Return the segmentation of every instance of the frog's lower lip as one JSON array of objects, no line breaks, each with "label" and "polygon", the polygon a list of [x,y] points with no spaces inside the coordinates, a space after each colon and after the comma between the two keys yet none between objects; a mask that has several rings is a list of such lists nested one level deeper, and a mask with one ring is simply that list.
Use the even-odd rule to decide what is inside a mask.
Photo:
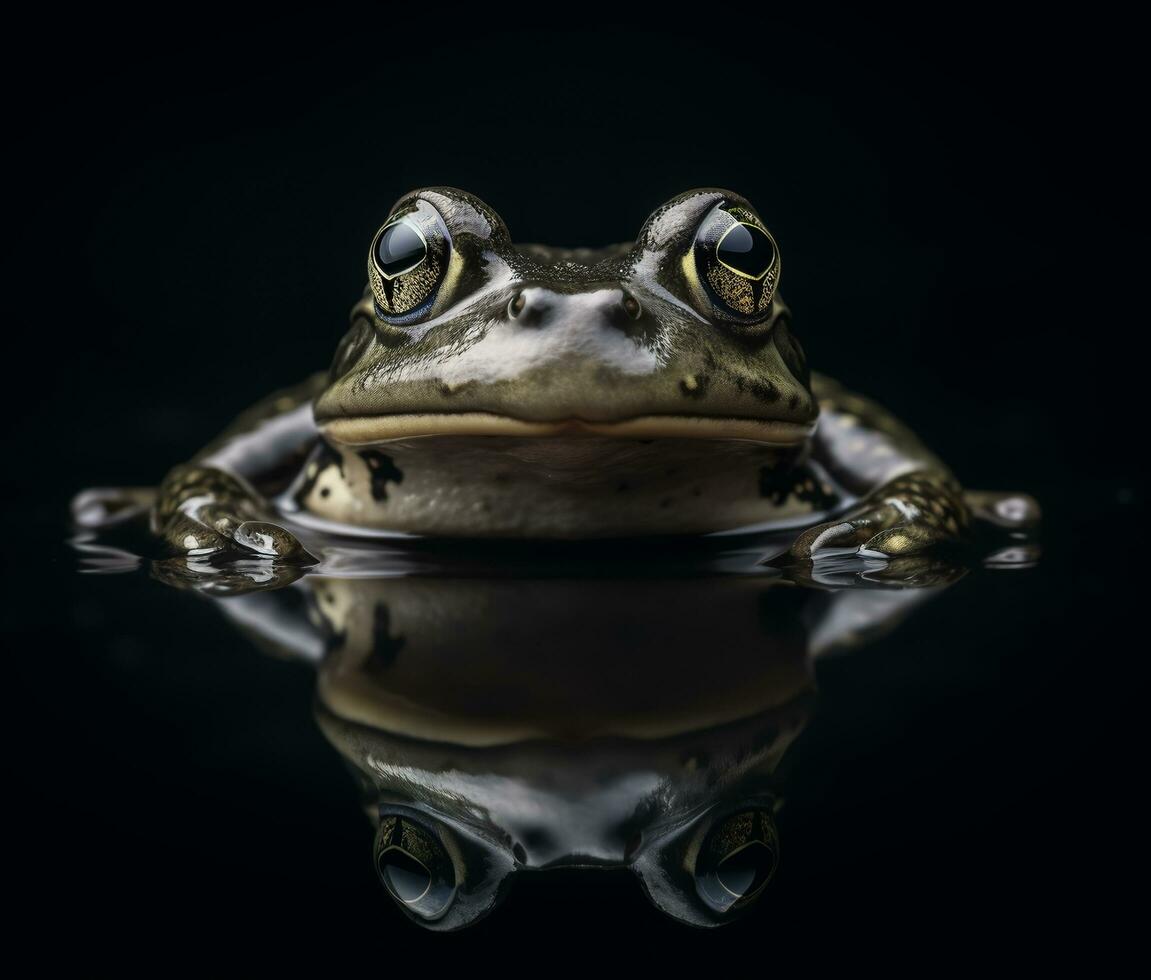
[{"label": "frog's lower lip", "polygon": [[766,445],[793,446],[803,442],[812,432],[815,425],[779,420],[708,416],[646,415],[612,421],[595,421],[578,418],[543,421],[527,421],[488,412],[462,412],[433,414],[399,414],[346,417],[321,421],[320,426],[325,435],[337,442],[348,445],[368,445],[405,439],[441,436],[494,436],[534,438],[587,436],[642,440],[662,438],[750,441]]}]

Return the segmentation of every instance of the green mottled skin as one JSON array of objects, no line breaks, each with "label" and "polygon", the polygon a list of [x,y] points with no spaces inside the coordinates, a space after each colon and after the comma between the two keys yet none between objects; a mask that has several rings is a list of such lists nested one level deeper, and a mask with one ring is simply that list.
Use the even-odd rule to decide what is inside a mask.
[{"label": "green mottled skin", "polygon": [[[774,294],[767,315],[753,324],[731,318],[702,283],[691,251],[700,222],[718,206],[751,209],[731,192],[706,190],[683,194],[653,214],[633,243],[594,251],[513,245],[501,220],[485,204],[462,192],[438,187],[404,197],[394,213],[420,207],[450,234],[451,263],[433,300],[408,321],[384,315],[370,288],[356,305],[329,372],[259,403],[207,449],[166,477],[153,512],[153,527],[173,553],[240,555],[253,552],[304,563],[310,558],[280,521],[286,517],[356,528],[461,537],[616,537],[637,534],[693,534],[775,524],[795,528],[794,556],[845,546],[873,555],[906,555],[964,537],[971,515],[956,480],[910,431],[873,402],[809,371],[786,305]],[[705,439],[672,428],[639,438],[566,431],[545,436],[457,432],[454,420],[479,417],[549,425],[576,418],[594,426],[639,418],[706,422]],[[349,420],[399,419],[449,419],[444,429],[351,445],[340,425]],[[787,443],[727,434],[728,420],[808,433]]]}]

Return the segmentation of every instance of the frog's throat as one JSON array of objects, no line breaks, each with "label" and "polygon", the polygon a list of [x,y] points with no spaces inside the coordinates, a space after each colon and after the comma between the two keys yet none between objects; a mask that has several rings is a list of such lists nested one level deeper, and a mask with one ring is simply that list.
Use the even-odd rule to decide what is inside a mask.
[{"label": "frog's throat", "polygon": [[708,416],[646,415],[615,421],[592,421],[576,418],[548,421],[527,421],[488,412],[462,412],[425,414],[394,414],[337,418],[321,421],[320,427],[325,436],[335,442],[351,446],[367,446],[403,439],[440,436],[503,436],[551,438],[588,436],[640,440],[673,438],[678,439],[728,440],[747,441],[769,446],[790,447],[800,445],[811,436],[815,424],[780,420]]}]

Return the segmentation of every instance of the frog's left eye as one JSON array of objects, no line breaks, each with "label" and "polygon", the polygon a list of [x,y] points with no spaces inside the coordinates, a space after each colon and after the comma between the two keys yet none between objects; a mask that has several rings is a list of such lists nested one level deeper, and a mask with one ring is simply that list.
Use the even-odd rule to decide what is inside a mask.
[{"label": "frog's left eye", "polygon": [[422,920],[434,921],[442,917],[451,904],[457,889],[456,874],[453,864],[442,843],[434,835],[414,821],[400,816],[387,816],[382,820],[377,838],[376,861],[378,874],[391,896],[411,914]]},{"label": "frog's left eye", "polygon": [[724,319],[740,323],[754,323],[769,315],[779,279],[780,265],[779,251],[775,241],[754,212],[742,206],[722,204],[710,211],[697,232],[693,248],[693,257],[699,281],[719,315]]},{"label": "frog's left eye", "polygon": [[407,323],[420,319],[430,310],[448,269],[451,252],[450,237],[439,215],[431,205],[421,199],[402,214],[394,215],[376,234],[372,243],[368,264],[369,279],[378,315],[389,322]]}]

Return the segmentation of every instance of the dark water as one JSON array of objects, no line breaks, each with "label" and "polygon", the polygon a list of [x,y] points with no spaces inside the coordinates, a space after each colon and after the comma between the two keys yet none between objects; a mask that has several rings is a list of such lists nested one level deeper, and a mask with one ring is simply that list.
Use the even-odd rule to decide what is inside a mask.
[{"label": "dark water", "polygon": [[[57,963],[165,970],[193,958],[292,962],[317,953],[338,969],[639,964],[646,969],[758,970],[789,961],[807,969],[901,962],[924,970],[971,956],[984,966],[1106,960],[1140,925],[1142,744],[1142,362],[1129,348],[1146,314],[1125,296],[1147,245],[1130,184],[1133,76],[1118,25],[1010,20],[1001,10],[925,34],[906,21],[778,18],[753,56],[734,58],[726,36],[691,26],[498,34],[387,24],[247,35],[236,21],[189,24],[162,45],[93,45],[83,23],[45,29],[44,71],[13,86],[15,124],[28,165],[11,187],[19,220],[8,331],[5,648],[12,670],[7,809],[17,931]],[[412,185],[458,184],[491,201],[520,240],[592,245],[629,238],[658,203],[694,185],[732,186],[757,204],[780,244],[796,329],[816,367],[881,400],[916,428],[970,487],[1030,491],[1043,504],[1042,558],[1032,569],[974,569],[865,644],[808,660],[826,592],[766,584],[762,575],[685,574],[682,560],[630,550],[624,562],[492,577],[471,569],[374,581],[389,615],[377,655],[347,674],[386,688],[388,671],[458,655],[432,680],[405,674],[404,683],[486,725],[532,703],[588,705],[593,717],[521,717],[522,729],[583,738],[570,754],[455,753],[456,771],[527,773],[501,801],[551,800],[516,827],[526,860],[541,863],[579,828],[559,789],[567,773],[682,772],[795,735],[766,778],[721,788],[724,807],[774,811],[779,863],[772,881],[739,922],[705,933],[657,909],[631,870],[525,870],[490,917],[451,937],[412,926],[379,885],[360,787],[325,731],[324,675],[235,621],[244,605],[133,573],[78,574],[67,501],[87,485],[151,485],[255,399],[328,363],[361,286],[365,246],[393,200]],[[763,729],[724,722],[718,735],[676,734],[668,751],[596,743],[625,718],[657,719],[686,691],[722,701],[781,695]],[[716,66],[735,105],[757,107],[753,126],[716,107]],[[289,597],[288,623],[307,612],[307,580],[262,598]],[[646,829],[633,821],[600,834],[625,852]],[[486,661],[518,679],[509,690],[473,672]],[[755,881],[755,862],[725,880]]]},{"label": "dark water", "polygon": [[[17,661],[34,682],[21,706],[34,719],[38,830],[51,840],[80,840],[59,873],[108,888],[116,903],[89,905],[76,929],[98,943],[125,921],[152,941],[184,942],[207,901],[222,930],[241,940],[288,917],[302,917],[311,936],[361,934],[418,944],[438,939],[403,920],[373,870],[373,823],[348,764],[385,763],[383,813],[414,815],[476,852],[460,799],[485,811],[478,840],[494,839],[518,865],[501,905],[459,940],[475,950],[531,939],[702,943],[698,934],[661,913],[708,919],[690,875],[648,899],[634,869],[647,851],[684,860],[662,831],[682,815],[774,812],[778,869],[762,895],[706,948],[742,947],[769,930],[786,947],[822,927],[860,937],[896,928],[913,931],[916,943],[1022,935],[1093,914],[1085,899],[1122,859],[1127,821],[1117,804],[1127,790],[1119,757],[1098,755],[1101,740],[1120,737],[1114,662],[1100,656],[1099,620],[1109,597],[1069,573],[1068,556],[1057,551],[1030,568],[972,570],[949,585],[917,590],[854,587],[828,590],[792,585],[736,556],[722,574],[704,560],[590,563],[505,556],[498,563],[398,556],[381,578],[328,551],[327,568],[282,589],[222,597],[157,581],[160,567],[76,572],[77,557],[58,553],[41,585],[53,615],[13,632],[40,655]],[[48,902],[62,880],[52,873],[37,882]],[[575,870],[566,865],[626,865],[626,870]]]}]

